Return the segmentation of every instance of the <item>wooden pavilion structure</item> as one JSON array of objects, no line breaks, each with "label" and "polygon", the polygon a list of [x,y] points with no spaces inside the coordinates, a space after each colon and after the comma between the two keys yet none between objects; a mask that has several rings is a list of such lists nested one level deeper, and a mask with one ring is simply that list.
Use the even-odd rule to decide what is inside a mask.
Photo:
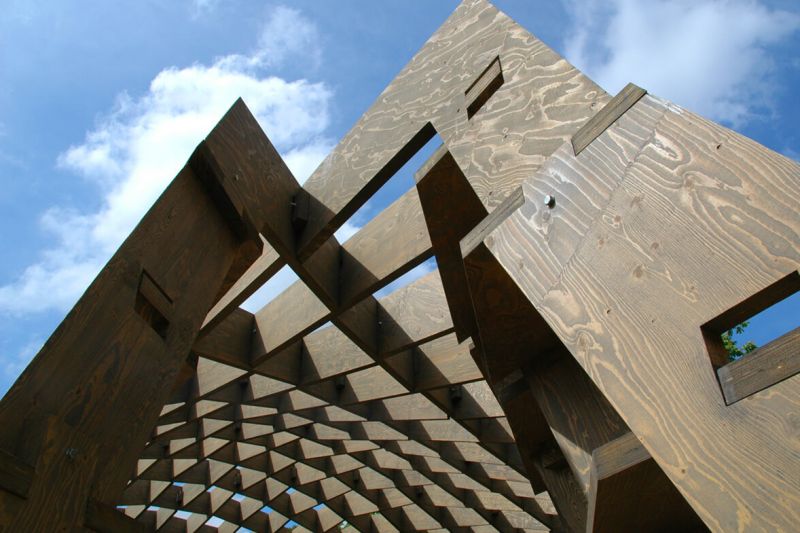
[{"label": "wooden pavilion structure", "polygon": [[[728,363],[719,333],[800,288],[800,165],[632,84],[613,97],[485,0],[465,0],[404,68],[310,178],[300,186],[242,101],[238,101],[214,128],[0,403],[0,529],[7,531],[275,531],[291,527],[324,532],[348,524],[359,531],[767,531],[792,531],[800,522],[800,333],[796,329],[737,362]],[[334,232],[436,133],[443,143],[416,173],[416,185],[342,244]],[[237,306],[287,264],[300,279],[254,315]],[[439,269],[380,299],[374,293],[432,256]]]}]

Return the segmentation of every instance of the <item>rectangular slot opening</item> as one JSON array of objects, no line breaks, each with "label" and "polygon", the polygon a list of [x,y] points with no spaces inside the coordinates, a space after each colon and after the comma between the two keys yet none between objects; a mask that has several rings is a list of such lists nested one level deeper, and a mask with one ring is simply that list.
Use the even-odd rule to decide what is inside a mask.
[{"label": "rectangular slot opening", "polygon": [[488,100],[504,82],[499,56],[497,56],[469,87],[465,92],[465,97],[468,119],[472,117]]},{"label": "rectangular slot opening", "polygon": [[702,329],[712,365],[716,372],[725,401],[729,405],[800,373],[800,299],[800,272],[795,271],[743,301],[706,324]]},{"label": "rectangular slot opening", "polygon": [[135,310],[162,339],[166,339],[170,323],[168,318],[171,314],[172,305],[172,301],[169,297],[152,278],[147,272],[143,270],[141,276],[135,302]]}]

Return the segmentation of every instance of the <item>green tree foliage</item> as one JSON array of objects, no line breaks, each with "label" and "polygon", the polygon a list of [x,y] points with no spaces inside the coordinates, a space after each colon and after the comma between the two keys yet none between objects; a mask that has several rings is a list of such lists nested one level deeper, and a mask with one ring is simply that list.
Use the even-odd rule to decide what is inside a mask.
[{"label": "green tree foliage", "polygon": [[721,336],[723,345],[727,352],[730,361],[735,361],[741,358],[741,357],[754,351],[757,347],[752,341],[746,341],[743,345],[739,346],[733,335],[742,335],[749,324],[750,323],[746,321],[725,332]]}]

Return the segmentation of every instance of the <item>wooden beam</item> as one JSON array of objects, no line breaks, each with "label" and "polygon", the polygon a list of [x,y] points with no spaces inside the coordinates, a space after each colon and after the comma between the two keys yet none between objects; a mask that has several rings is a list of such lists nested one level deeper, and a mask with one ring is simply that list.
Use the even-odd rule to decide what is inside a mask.
[{"label": "wooden beam", "polygon": [[[179,174],[108,263],[57,330],[0,403],[0,448],[22,454],[22,458],[37,467],[24,508],[6,526],[18,530],[72,528],[81,524],[87,499],[113,503],[122,491],[139,454],[136,442],[144,443],[180,371],[209,308],[228,285],[258,256],[260,242],[241,239],[253,236],[240,228],[250,225],[244,217],[237,224],[229,206],[243,205],[232,199],[251,184],[249,175],[218,190],[210,185],[211,174],[199,180],[191,168],[194,158]],[[42,425],[35,454],[30,447],[18,447],[25,423],[41,419],[55,421]],[[238,103],[217,127],[223,129],[247,112]],[[58,499],[57,512],[41,513],[54,500]]]},{"label": "wooden beam", "polygon": [[744,356],[740,359],[718,369],[717,373],[726,403],[729,405],[769,387],[800,372],[800,327],[793,330]]},{"label": "wooden beam", "polygon": [[[443,140],[465,173],[471,168],[470,181],[484,204],[490,209],[503,197],[539,166],[552,150],[571,136],[608,98],[605,92],[485,0],[461,4],[385,90],[304,185],[313,199],[308,223],[302,234],[298,250],[301,258],[307,257],[339,227],[436,132]],[[545,113],[531,117],[527,107],[531,99],[558,107],[558,119]],[[512,173],[491,163],[490,158],[514,153],[516,167]],[[470,103],[482,104],[481,121],[473,123],[475,108]],[[532,58],[526,63],[514,60],[518,53]],[[504,132],[512,131],[513,139],[501,142]],[[492,106],[492,101],[515,102],[511,105]],[[398,108],[409,120],[395,120]],[[437,91],[419,91],[434,82]],[[536,73],[547,70],[546,83]],[[525,141],[527,135],[536,142]]]},{"label": "wooden beam", "polygon": [[629,83],[595,115],[588,121],[573,135],[572,140],[573,151],[576,156],[582,152],[586,147],[616,121],[645,95],[647,91],[631,83]]},{"label": "wooden beam", "polygon": [[127,516],[115,508],[95,500],[90,500],[87,505],[86,511],[85,526],[89,529],[99,533],[142,533],[150,530],[149,528]]},{"label": "wooden beam", "polygon": [[[799,508],[784,498],[797,499],[800,490],[784,473],[795,470],[796,441],[785,434],[786,419],[776,413],[791,413],[799,404],[797,374],[771,386],[766,393],[751,395],[747,401],[726,405],[701,328],[798,269],[800,218],[793,206],[800,201],[800,165],[722,127],[656,98],[644,96],[577,156],[560,148],[530,183],[523,186],[527,202],[484,239],[482,244],[542,316],[634,434],[639,435],[656,463],[711,530],[743,528],[740,516],[758,516],[766,528],[791,528]],[[553,209],[541,204],[542,183],[559,188]],[[772,486],[773,497],[754,490],[755,486]],[[770,462],[753,461],[769,449]],[[710,486],[726,486],[724,499]],[[664,364],[664,353],[671,354],[669,366]],[[735,476],[726,469],[737,464]]]},{"label": "wooden beam", "polygon": [[0,488],[22,498],[26,498],[28,494],[34,474],[34,468],[26,464],[19,458],[4,451],[0,450]]},{"label": "wooden beam", "polygon": [[708,531],[704,524],[653,460],[637,438],[631,433],[627,433],[593,451],[590,475],[589,505],[587,529],[598,533],[622,531],[650,531],[665,528],[676,531]]}]

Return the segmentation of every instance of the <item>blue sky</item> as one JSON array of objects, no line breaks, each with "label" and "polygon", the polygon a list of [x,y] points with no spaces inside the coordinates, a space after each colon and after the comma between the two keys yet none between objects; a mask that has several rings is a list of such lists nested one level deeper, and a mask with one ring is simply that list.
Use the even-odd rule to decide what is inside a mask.
[{"label": "blue sky", "polygon": [[[267,2],[210,0],[112,2],[4,0],[0,37],[0,238],[4,251],[0,265],[0,393],[4,393],[118,245],[234,99],[242,95],[299,178],[305,178],[458,3],[454,0],[318,1]],[[648,2],[629,0],[497,0],[496,5],[614,94],[628,81],[733,128],[790,157],[800,158],[800,109],[795,99],[800,83],[800,5],[791,0],[655,0]],[[344,238],[411,183],[403,175],[355,217],[339,235]],[[787,329],[800,313],[800,302],[795,300],[790,311],[781,311],[750,335],[757,341],[776,336],[772,329]],[[292,277],[286,271],[247,305],[254,310]]]}]

